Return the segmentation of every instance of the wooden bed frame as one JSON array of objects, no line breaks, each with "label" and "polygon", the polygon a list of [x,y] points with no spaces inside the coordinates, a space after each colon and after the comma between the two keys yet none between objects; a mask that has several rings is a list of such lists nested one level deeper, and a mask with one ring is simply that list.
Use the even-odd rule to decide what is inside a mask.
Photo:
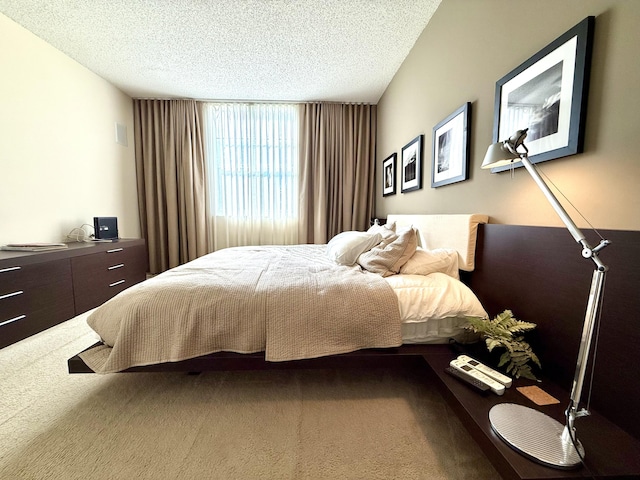
[{"label": "wooden bed frame", "polygon": [[[569,390],[572,383],[592,270],[591,263],[581,258],[579,247],[564,228],[479,224],[478,229],[475,269],[472,273],[461,272],[463,280],[472,287],[491,317],[510,308],[517,318],[537,323],[538,327],[528,338],[541,360],[545,377]],[[640,308],[640,231],[600,231],[613,244],[601,253],[601,260],[610,267],[602,309],[602,318],[591,397],[591,407],[640,439],[640,410],[636,406],[640,396],[640,385],[632,368],[640,363],[640,330],[637,325]],[[217,353],[179,362],[131,368],[127,372],[185,371],[192,372],[219,370],[361,367],[419,364],[428,354],[448,352],[451,347],[444,345],[405,345],[399,348],[366,350],[335,356],[289,362],[266,362],[262,353],[252,354]],[[68,360],[69,373],[93,373],[77,355]],[[589,385],[585,385],[585,396],[589,393]]]},{"label": "wooden bed frame", "polygon": [[[587,452],[587,469],[557,470],[536,464],[511,449],[492,432],[488,417],[488,410],[497,403],[510,402],[534,405],[512,387],[501,397],[481,394],[445,373],[449,361],[462,351],[494,365],[496,358],[488,354],[482,343],[469,346],[451,345],[404,345],[398,348],[363,350],[341,355],[288,362],[266,362],[263,354],[216,353],[180,362],[132,368],[127,372],[195,372],[229,370],[336,368],[415,368],[425,373],[425,381],[438,386],[451,407],[504,479],[624,478],[640,478],[640,388],[633,367],[640,363],[640,330],[637,325],[640,311],[640,231],[600,231],[613,244],[601,252],[600,258],[610,269],[607,278],[590,403],[591,416],[578,420],[578,434]],[[582,259],[578,245],[564,228],[479,224],[474,272],[461,271],[461,277],[474,291],[491,317],[510,308],[517,318],[537,323],[537,328],[527,337],[543,364],[541,388],[560,400],[559,404],[541,408],[562,423],[573,379],[592,270],[591,262]],[[78,355],[68,360],[69,373],[92,373]],[[591,385],[587,382],[583,391],[583,403],[587,400]],[[518,379],[513,387],[528,384]]]},{"label": "wooden bed frame", "polygon": [[[409,227],[415,228],[418,233],[418,245],[429,249],[446,248],[458,251],[458,265],[462,275],[474,270],[478,225],[485,223],[489,220],[488,216],[480,214],[401,215],[391,215],[386,219],[387,223],[394,222],[398,230]],[[240,354],[221,352],[178,362],[165,363],[127,369],[123,372],[158,371],[187,371],[226,370],[265,368],[309,368],[316,364],[321,365],[332,360],[326,357],[317,360],[273,363],[265,361],[264,352],[253,354]],[[347,363],[355,365],[361,362],[366,366],[372,359],[371,352],[366,350],[345,355],[336,356],[338,363]],[[376,355],[406,357],[414,356],[419,349],[415,347],[408,348],[403,347],[376,351]],[[78,354],[68,361],[69,373],[94,373],[92,369],[84,363]],[[101,343],[97,343],[86,350],[90,349]]]}]

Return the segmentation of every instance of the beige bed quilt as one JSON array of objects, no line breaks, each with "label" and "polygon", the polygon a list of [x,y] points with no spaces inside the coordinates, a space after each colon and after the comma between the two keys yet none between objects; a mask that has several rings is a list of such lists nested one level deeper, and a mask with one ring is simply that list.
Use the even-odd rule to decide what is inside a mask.
[{"label": "beige bed quilt", "polygon": [[324,245],[297,245],[289,246],[237,247],[214,252],[127,289],[94,311],[88,318],[88,323],[100,336],[105,344],[83,352],[80,356],[96,373],[116,372],[135,366],[178,361],[220,351],[247,353],[264,351],[267,361],[287,361],[349,352],[364,348],[395,347],[402,343],[398,299],[392,288],[381,276],[352,267],[338,265],[326,257]]}]

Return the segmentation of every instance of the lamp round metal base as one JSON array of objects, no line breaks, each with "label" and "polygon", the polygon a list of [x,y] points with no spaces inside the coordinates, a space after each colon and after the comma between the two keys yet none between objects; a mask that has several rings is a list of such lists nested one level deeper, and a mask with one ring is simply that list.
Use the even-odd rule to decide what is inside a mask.
[{"label": "lamp round metal base", "polygon": [[521,405],[505,403],[493,406],[489,412],[489,419],[493,430],[504,441],[517,451],[535,461],[547,466],[564,469],[577,468],[581,463],[580,456],[584,457],[584,450],[580,442],[576,441],[580,453],[579,455],[570,439],[563,435],[565,426],[542,412]]}]

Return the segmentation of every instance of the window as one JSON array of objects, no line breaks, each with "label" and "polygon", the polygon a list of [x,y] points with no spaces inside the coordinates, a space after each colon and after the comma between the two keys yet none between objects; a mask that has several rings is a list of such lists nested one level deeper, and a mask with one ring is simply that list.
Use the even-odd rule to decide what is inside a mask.
[{"label": "window", "polygon": [[296,105],[267,104],[207,103],[204,108],[205,148],[209,196],[209,209],[212,222],[213,236],[219,239],[213,249],[229,246],[253,244],[297,243],[298,193],[298,109]]}]

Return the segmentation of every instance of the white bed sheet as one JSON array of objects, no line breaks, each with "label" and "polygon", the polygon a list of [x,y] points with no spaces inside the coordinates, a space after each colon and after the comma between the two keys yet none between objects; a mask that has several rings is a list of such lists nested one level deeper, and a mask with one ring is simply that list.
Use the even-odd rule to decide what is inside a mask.
[{"label": "white bed sheet", "polygon": [[467,323],[465,316],[486,317],[487,313],[476,296],[464,283],[445,274],[437,272],[427,275],[396,275],[385,278],[394,290],[398,299],[400,314],[402,322],[402,333],[403,343],[448,343],[452,338],[463,342],[470,337],[464,327]]},{"label": "white bed sheet", "polygon": [[405,323],[401,324],[402,344],[446,344],[454,340],[460,343],[470,343],[477,340],[477,336],[463,327],[468,324],[465,317],[450,317],[442,319],[429,319],[422,322]]}]

